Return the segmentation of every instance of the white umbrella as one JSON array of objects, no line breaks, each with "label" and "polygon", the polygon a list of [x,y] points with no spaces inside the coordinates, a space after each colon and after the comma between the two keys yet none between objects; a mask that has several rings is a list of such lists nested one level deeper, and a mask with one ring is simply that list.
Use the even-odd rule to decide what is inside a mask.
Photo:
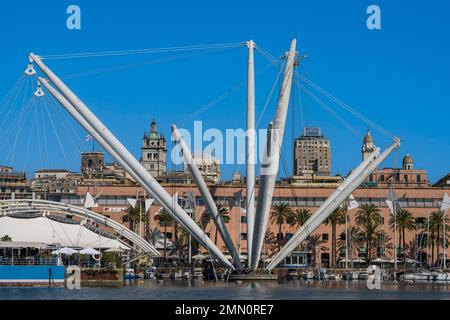
[{"label": "white umbrella", "polygon": [[110,248],[106,250],[105,251],[105,252],[110,253],[121,253],[125,252],[125,250],[119,247],[114,247]]},{"label": "white umbrella", "polygon": [[396,260],[396,261],[393,259],[392,259],[387,262],[392,263],[396,263],[394,262],[400,263],[401,261],[400,260]]},{"label": "white umbrella", "polygon": [[94,249],[90,247],[83,249],[79,251],[79,254],[86,255],[97,255],[101,254],[101,252]]},{"label": "white umbrella", "polygon": [[78,253],[78,251],[67,247],[62,247],[64,248],[61,248],[52,252],[51,251],[52,255],[60,255],[58,254],[71,255],[77,253]]},{"label": "white umbrella", "polygon": [[351,261],[357,263],[362,263],[366,262],[366,260],[362,258],[358,258]]},{"label": "white umbrella", "polygon": [[410,258],[407,258],[406,261],[406,263],[413,264],[419,262],[415,260]]},{"label": "white umbrella", "polygon": [[194,255],[192,258],[195,260],[203,260],[207,258],[207,257],[201,254],[196,254],[198,255]]},{"label": "white umbrella", "polygon": [[378,258],[375,259],[370,262],[377,263],[385,263],[389,261],[389,260],[378,257]]}]

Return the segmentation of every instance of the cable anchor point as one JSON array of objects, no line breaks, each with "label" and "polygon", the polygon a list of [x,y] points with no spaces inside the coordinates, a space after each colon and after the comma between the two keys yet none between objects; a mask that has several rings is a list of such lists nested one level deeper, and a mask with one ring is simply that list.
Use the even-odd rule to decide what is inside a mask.
[{"label": "cable anchor point", "polygon": [[31,58],[29,58],[29,62],[27,67],[24,72],[25,74],[29,76],[33,75],[37,73],[34,68],[33,62],[32,62]]},{"label": "cable anchor point", "polygon": [[40,97],[45,95],[44,90],[43,92],[42,87],[40,81],[38,81],[38,87],[36,91],[34,93],[35,96]]}]

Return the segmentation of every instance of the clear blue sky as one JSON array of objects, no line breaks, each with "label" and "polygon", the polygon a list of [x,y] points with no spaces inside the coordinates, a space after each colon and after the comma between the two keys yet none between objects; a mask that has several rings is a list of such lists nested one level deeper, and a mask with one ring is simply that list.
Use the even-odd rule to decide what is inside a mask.
[{"label": "clear blue sky", "polygon": [[[300,72],[386,129],[403,139],[400,158],[408,151],[415,159],[416,167],[427,169],[432,183],[450,171],[450,96],[448,92],[450,85],[450,3],[446,0],[425,1],[335,0],[269,2],[253,1],[132,1],[90,1],[86,0],[60,1],[43,0],[37,1],[5,1],[0,4],[0,38],[3,46],[0,52],[0,97],[4,96],[24,70],[30,50],[40,55],[65,53],[149,48],[245,41],[251,39],[274,55],[279,55],[288,49],[290,38],[297,38],[299,51],[310,56],[300,67]],[[68,84],[135,155],[139,157],[142,133],[148,131],[153,115],[157,119],[159,128],[169,138],[171,122],[187,128],[192,127],[192,121],[182,121],[199,108],[244,80],[246,76],[246,51],[242,48],[180,60],[81,77],[67,78]],[[357,136],[338,123],[311,98],[302,99],[305,124],[321,127],[332,144],[333,172],[345,174],[360,161],[361,138],[368,126],[331,103],[327,102],[337,113],[348,121],[362,136]],[[242,88],[197,118],[203,120],[203,128],[224,128],[245,127],[245,92]],[[32,172],[43,165],[37,150],[39,135],[29,126],[24,127],[16,146],[9,144],[0,148],[0,160],[7,165],[9,160],[17,169]],[[62,78],[74,73],[144,61],[155,58],[147,55],[143,56],[47,61]],[[57,129],[65,145],[66,161],[52,134],[52,129],[48,127],[48,162],[44,161],[44,166],[79,168],[78,150],[71,145],[63,126]],[[300,106],[292,103],[282,152],[288,175],[292,174],[292,141],[301,131]],[[257,77],[257,117],[260,113],[278,71],[273,68]],[[373,31],[366,29],[366,8],[371,4],[378,4],[382,11],[382,30]],[[66,7],[71,4],[78,4],[82,11],[82,29],[71,31],[66,28]],[[263,118],[264,127],[273,116],[275,104],[273,99]],[[75,136],[87,151],[92,146],[82,140],[86,132],[77,128]],[[373,130],[378,145],[386,147],[390,140]],[[260,70],[268,63],[260,54],[256,54],[256,70]],[[221,169],[226,178],[238,167],[227,165]],[[12,147],[17,149],[11,159],[8,155]],[[392,166],[393,160],[389,158],[384,166]],[[25,147],[31,136],[31,148]]]}]

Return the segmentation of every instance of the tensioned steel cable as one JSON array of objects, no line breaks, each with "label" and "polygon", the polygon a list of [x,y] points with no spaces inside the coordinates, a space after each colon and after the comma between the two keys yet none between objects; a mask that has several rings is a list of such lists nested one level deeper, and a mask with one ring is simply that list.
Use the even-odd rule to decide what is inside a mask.
[{"label": "tensioned steel cable", "polygon": [[[385,129],[375,123],[350,106],[327,91],[309,79],[299,73],[294,71],[294,75],[301,78],[306,83],[327,97],[334,102],[339,106],[343,108],[349,112],[384,135],[391,138],[395,136]],[[261,52],[263,56],[276,65],[280,64],[279,60],[274,57],[268,52],[257,45],[256,49]]]},{"label": "tensioned steel cable", "polygon": [[106,51],[94,52],[77,53],[59,54],[47,55],[43,55],[40,57],[47,60],[64,59],[82,58],[101,57],[114,56],[133,55],[142,54],[159,53],[174,52],[185,51],[204,50],[218,48],[243,47],[245,42],[236,42],[234,43],[213,44],[201,45],[179,46],[174,47],[156,48],[143,49],[125,50]]}]

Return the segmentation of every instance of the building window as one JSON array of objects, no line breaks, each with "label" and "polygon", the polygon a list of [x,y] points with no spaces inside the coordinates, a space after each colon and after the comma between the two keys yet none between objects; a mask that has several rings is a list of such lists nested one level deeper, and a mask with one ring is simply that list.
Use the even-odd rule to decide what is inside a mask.
[{"label": "building window", "polygon": [[247,240],[247,233],[241,233],[241,240]]},{"label": "building window", "polygon": [[420,229],[425,228],[425,227],[427,223],[427,219],[423,217],[418,217],[420,218],[416,218],[415,221],[416,228]]},{"label": "building window", "polygon": [[322,236],[322,240],[324,241],[328,241],[329,240],[329,236],[328,233],[323,233]]},{"label": "building window", "polygon": [[418,174],[416,176],[416,180],[419,184],[421,181],[421,176],[422,175]]},{"label": "building window", "polygon": [[385,177],[386,176],[382,175],[380,177],[380,182],[385,182]]},{"label": "building window", "polygon": [[246,216],[241,216],[241,223],[247,223]]}]

